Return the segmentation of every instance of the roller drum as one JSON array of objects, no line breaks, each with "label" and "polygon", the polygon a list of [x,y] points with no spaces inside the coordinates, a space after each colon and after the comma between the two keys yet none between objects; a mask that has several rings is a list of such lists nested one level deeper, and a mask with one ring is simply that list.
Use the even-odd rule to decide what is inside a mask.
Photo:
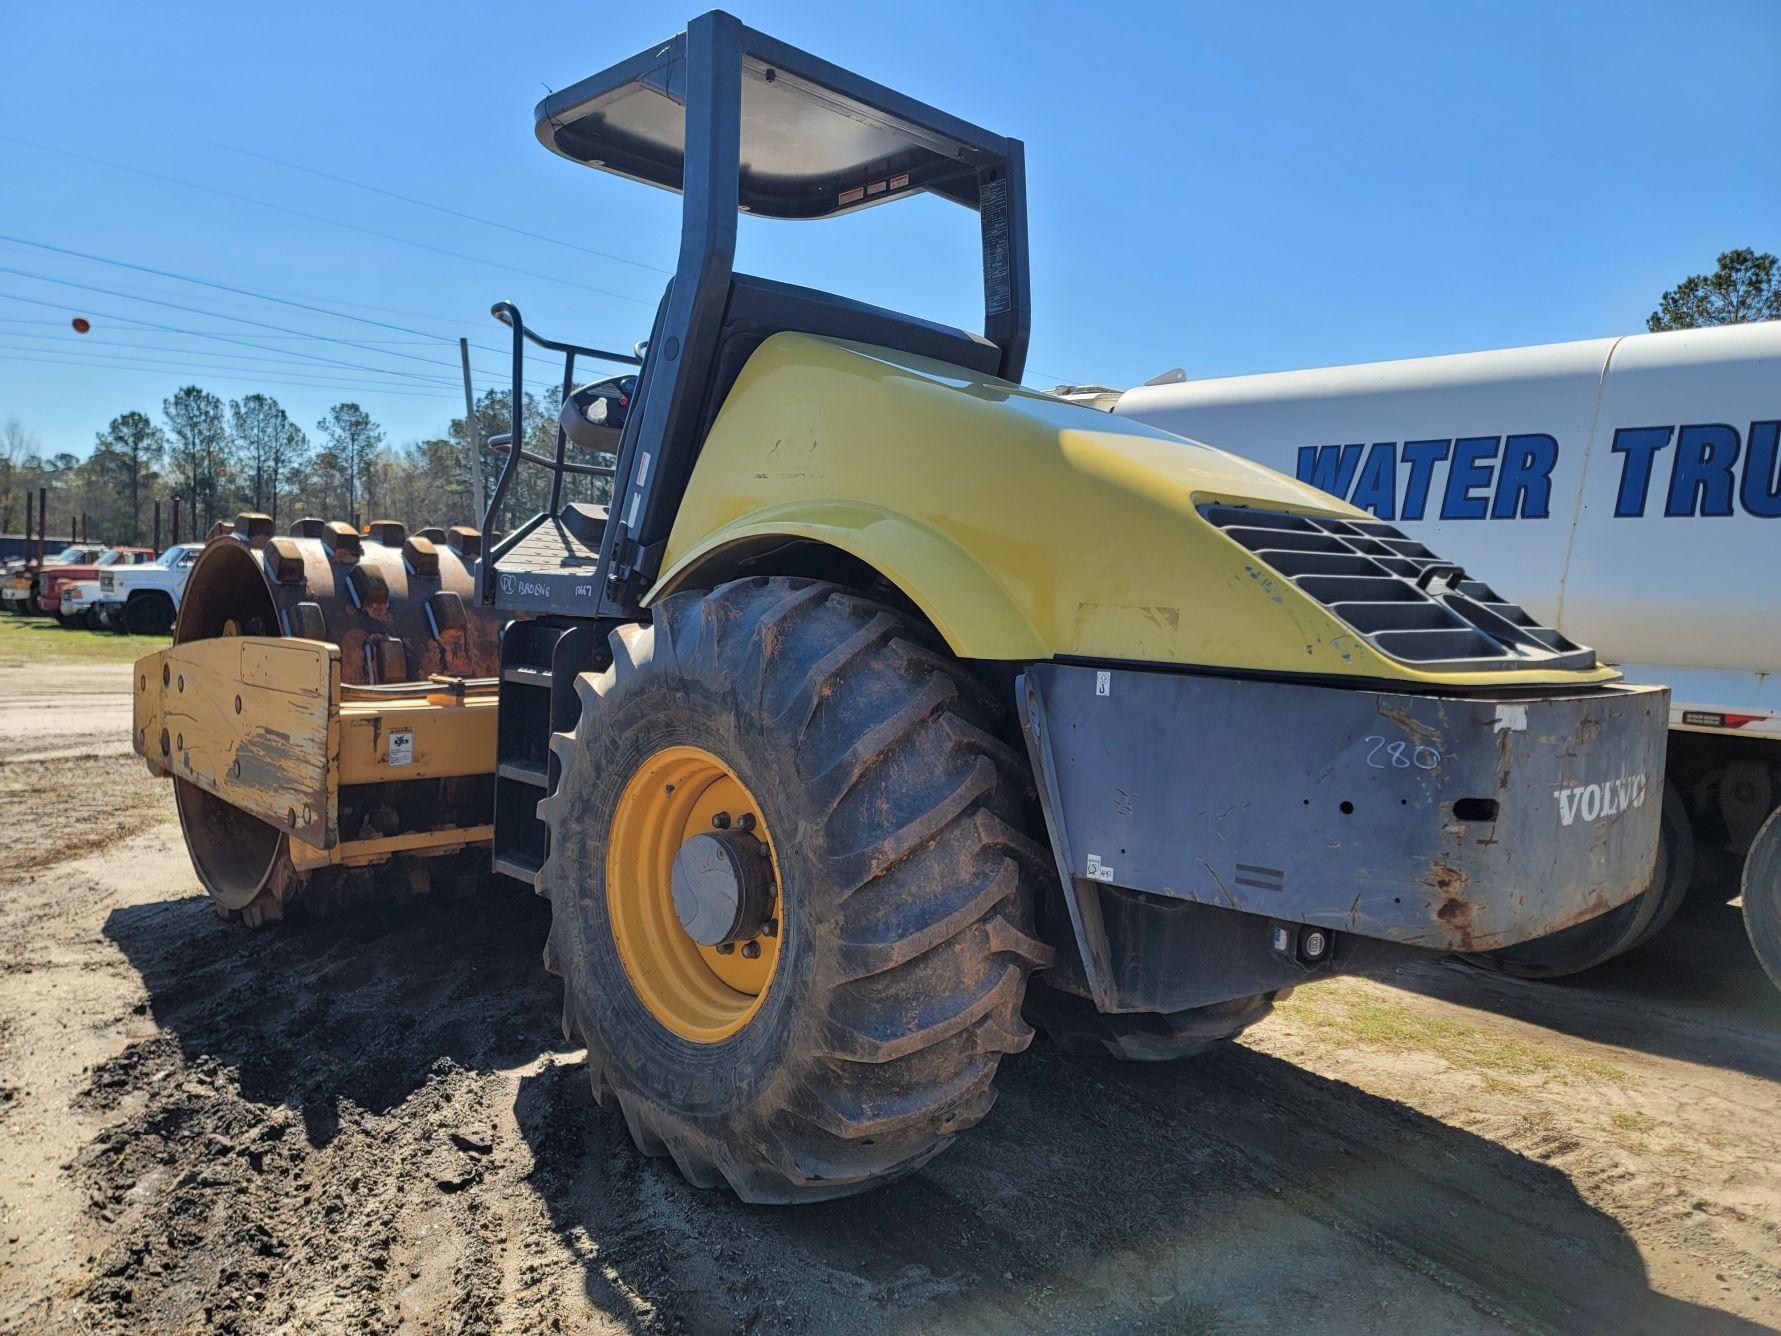
[{"label": "roller drum", "polygon": [[[480,536],[473,528],[427,529],[411,535],[396,521],[374,521],[362,535],[348,524],[301,518],[279,537],[268,516],[244,513],[232,527],[215,527],[188,580],[173,634],[176,644],[233,635],[282,636],[327,641],[340,647],[342,683],[374,687],[438,677],[478,678],[498,676],[500,620],[476,602],[474,564],[480,555]],[[435,889],[467,894],[486,872],[486,853],[480,846],[437,856],[400,855],[370,867],[296,870],[286,834],[184,780],[175,779],[176,803],[194,869],[222,915],[255,923],[278,918],[298,899],[319,912],[382,895],[398,898]],[[486,777],[413,781],[341,790],[340,825],[347,839],[395,833],[411,820],[470,825],[486,821],[491,804]]]}]

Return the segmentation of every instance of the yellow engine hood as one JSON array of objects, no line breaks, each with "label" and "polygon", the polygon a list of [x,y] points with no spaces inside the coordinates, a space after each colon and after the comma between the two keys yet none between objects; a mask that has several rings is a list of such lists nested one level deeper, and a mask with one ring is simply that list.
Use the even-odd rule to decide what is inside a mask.
[{"label": "yellow engine hood", "polygon": [[1225,452],[943,363],[862,345],[785,332],[767,339],[745,365],[707,437],[678,514],[651,601],[700,582],[728,550],[760,550],[776,536],[813,539],[847,551],[877,569],[920,607],[959,657],[1029,661],[1059,656],[1468,685],[1603,681],[1612,671],[1428,672],[1384,655],[1199,515],[1197,507],[1213,500],[1349,518],[1371,517],[1305,484]]}]

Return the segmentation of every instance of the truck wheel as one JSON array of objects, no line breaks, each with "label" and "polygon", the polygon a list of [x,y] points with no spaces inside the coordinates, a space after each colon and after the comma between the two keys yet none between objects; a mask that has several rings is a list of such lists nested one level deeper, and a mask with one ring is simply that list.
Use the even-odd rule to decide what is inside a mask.
[{"label": "truck wheel", "polygon": [[1028,997],[1027,1014],[1065,1054],[1080,1057],[1110,1057],[1127,1061],[1152,1062],[1170,1061],[1198,1054],[1222,1042],[1231,1040],[1270,1014],[1274,1003],[1291,993],[1288,988],[1170,1013],[1100,1013],[1089,999],[1049,987],[1035,986]]},{"label": "truck wheel", "polygon": [[1559,978],[1593,968],[1648,941],[1671,920],[1689,892],[1694,870],[1694,842],[1686,808],[1673,784],[1665,783],[1657,860],[1649,887],[1633,899],[1596,918],[1549,935],[1495,951],[1462,957],[1472,963],[1528,979]]},{"label": "truck wheel", "polygon": [[1768,817],[1755,838],[1746,857],[1741,883],[1743,910],[1747,932],[1759,962],[1777,987],[1781,987],[1781,808]]},{"label": "truck wheel", "polygon": [[88,629],[99,633],[107,629],[106,621],[99,606],[95,605],[89,608],[85,615],[85,623]]},{"label": "truck wheel", "polygon": [[729,1186],[747,1202],[805,1202],[855,1193],[917,1169],[988,1112],[1001,1056],[1026,1049],[1033,1033],[1020,1014],[1028,976],[1052,954],[1033,934],[1033,887],[1049,856],[1020,831],[1024,760],[987,730],[994,703],[956,664],[921,646],[919,631],[899,614],[822,582],[758,577],[665,599],[650,625],[625,626],[611,634],[612,666],[576,682],[582,710],[574,732],[552,737],[561,780],[538,808],[551,836],[538,884],[554,912],[544,963],[565,978],[564,1033],[585,1045],[596,1098],[613,1097],[642,1153],[669,1156],[695,1186]]},{"label": "truck wheel", "polygon": [[123,615],[126,628],[129,633],[137,635],[163,635],[171,630],[175,619],[175,610],[171,600],[162,595],[143,595],[131,599],[125,604]]}]

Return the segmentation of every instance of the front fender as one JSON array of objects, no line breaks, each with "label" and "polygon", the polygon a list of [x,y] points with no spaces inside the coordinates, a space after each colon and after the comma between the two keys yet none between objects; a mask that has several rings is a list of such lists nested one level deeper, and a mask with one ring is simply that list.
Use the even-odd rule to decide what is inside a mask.
[{"label": "front fender", "polygon": [[1026,660],[1046,657],[1047,643],[997,580],[974,557],[948,538],[884,507],[865,502],[805,500],[766,508],[724,525],[682,555],[663,574],[646,599],[650,604],[672,593],[714,562],[727,567],[733,555],[788,539],[813,540],[845,552],[872,567],[908,595],[953,650],[962,657]]}]

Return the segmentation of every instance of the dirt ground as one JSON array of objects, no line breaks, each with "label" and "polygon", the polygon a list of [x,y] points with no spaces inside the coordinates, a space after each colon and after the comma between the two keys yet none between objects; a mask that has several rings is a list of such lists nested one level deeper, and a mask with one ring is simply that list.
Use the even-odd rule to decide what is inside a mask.
[{"label": "dirt ground", "polygon": [[217,920],[190,875],[167,790],[125,757],[129,668],[72,658],[0,668],[0,1331],[1084,1331],[1471,1330],[1731,1332],[1781,1321],[1781,1002],[1754,964],[1733,910],[1703,899],[1650,947],[1570,986],[1527,984],[1444,963],[1306,989],[1236,1046],[1164,1068],[1065,1059],[1042,1041],[1004,1066],[1000,1102],[981,1126],[915,1178],[865,1197],[804,1209],[758,1209],[688,1187],[663,1162],[639,1159],[616,1114],[600,1112],[558,1028],[559,984],[539,967],[546,906],[518,891],[248,931]]}]

